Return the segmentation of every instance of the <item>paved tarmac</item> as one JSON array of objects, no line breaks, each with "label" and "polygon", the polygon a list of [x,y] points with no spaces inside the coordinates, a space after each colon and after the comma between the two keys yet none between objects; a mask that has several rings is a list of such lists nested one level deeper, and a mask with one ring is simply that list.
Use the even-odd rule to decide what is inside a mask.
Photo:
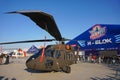
[{"label": "paved tarmac", "polygon": [[119,66],[115,66],[103,64],[84,63],[80,62],[77,64],[75,64],[71,65],[71,73],[67,74],[69,73],[59,72],[46,72],[34,71],[30,71],[26,68],[25,63],[26,59],[11,59],[10,62],[10,64],[6,65],[0,65],[0,80],[120,80],[119,76],[116,77],[116,70],[118,67]]}]

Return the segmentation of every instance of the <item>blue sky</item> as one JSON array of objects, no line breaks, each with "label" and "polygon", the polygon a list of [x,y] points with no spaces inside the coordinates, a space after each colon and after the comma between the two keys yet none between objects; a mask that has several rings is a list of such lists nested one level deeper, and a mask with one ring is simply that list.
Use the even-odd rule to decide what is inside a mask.
[{"label": "blue sky", "polygon": [[[46,32],[40,28],[33,22],[27,17],[24,16],[19,14],[3,14],[6,12],[24,10],[37,10],[45,12],[50,14],[53,15],[59,29],[63,37],[67,38],[72,39],[79,35],[88,29],[92,26],[96,24],[120,24],[120,0],[51,0],[53,1],[49,0],[1,0],[0,3],[0,42],[15,41],[26,40],[39,39],[43,39],[46,34],[47,38],[54,38],[51,36]],[[18,44],[2,45],[3,48],[13,48],[17,47],[24,48],[28,48],[32,45],[36,45],[37,47],[44,44],[45,43],[29,43],[27,44]],[[55,43],[53,41],[52,44]],[[47,44],[51,44],[51,43],[47,43]]]}]

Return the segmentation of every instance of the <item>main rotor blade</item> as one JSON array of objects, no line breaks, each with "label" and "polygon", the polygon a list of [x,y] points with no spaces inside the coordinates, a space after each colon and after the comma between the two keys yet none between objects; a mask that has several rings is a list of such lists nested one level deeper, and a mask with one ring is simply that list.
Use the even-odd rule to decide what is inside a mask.
[{"label": "main rotor blade", "polygon": [[21,43],[25,43],[38,42],[48,42],[55,41],[55,39],[47,39],[45,40],[32,40],[20,41],[10,42],[6,42],[0,43],[0,45],[8,44],[12,44]]},{"label": "main rotor blade", "polygon": [[13,12],[7,12],[10,13],[18,13],[24,15],[28,17],[32,20],[40,27],[45,30],[57,40],[60,41],[62,41],[62,37],[59,31],[55,21],[52,15],[42,12],[38,11],[17,11]]}]

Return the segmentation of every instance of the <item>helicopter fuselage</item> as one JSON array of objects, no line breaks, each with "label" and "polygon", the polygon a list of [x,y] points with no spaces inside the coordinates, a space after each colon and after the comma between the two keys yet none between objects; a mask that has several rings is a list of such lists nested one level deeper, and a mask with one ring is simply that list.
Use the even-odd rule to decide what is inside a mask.
[{"label": "helicopter fuselage", "polygon": [[42,62],[40,60],[41,54],[42,56],[42,50],[44,49],[42,49],[37,53],[31,56],[26,62],[27,69],[28,68],[35,70],[48,71],[59,71],[61,70],[66,72],[68,71],[65,71],[70,69],[70,65],[74,63],[75,60],[74,51],[70,46],[70,49],[66,49],[66,45],[50,45],[46,47],[45,50]]}]

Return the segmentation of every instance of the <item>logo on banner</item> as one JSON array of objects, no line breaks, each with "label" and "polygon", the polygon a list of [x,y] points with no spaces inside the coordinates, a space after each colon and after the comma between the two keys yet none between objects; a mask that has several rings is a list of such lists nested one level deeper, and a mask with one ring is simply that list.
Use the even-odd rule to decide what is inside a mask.
[{"label": "logo on banner", "polygon": [[102,27],[99,25],[97,25],[93,27],[91,31],[89,31],[91,35],[90,34],[90,39],[94,40],[95,39],[102,37],[106,34],[106,27]]},{"label": "logo on banner", "polygon": [[120,34],[116,35],[114,35],[115,39],[115,41],[116,43],[120,43]]},{"label": "logo on banner", "polygon": [[81,47],[85,47],[86,46],[85,41],[78,41],[78,43],[79,43]]},{"label": "logo on banner", "polygon": [[89,46],[94,45],[107,44],[111,44],[112,42],[112,38],[105,38],[107,39],[103,39],[99,40],[101,39],[93,41],[88,41],[87,44]]}]

